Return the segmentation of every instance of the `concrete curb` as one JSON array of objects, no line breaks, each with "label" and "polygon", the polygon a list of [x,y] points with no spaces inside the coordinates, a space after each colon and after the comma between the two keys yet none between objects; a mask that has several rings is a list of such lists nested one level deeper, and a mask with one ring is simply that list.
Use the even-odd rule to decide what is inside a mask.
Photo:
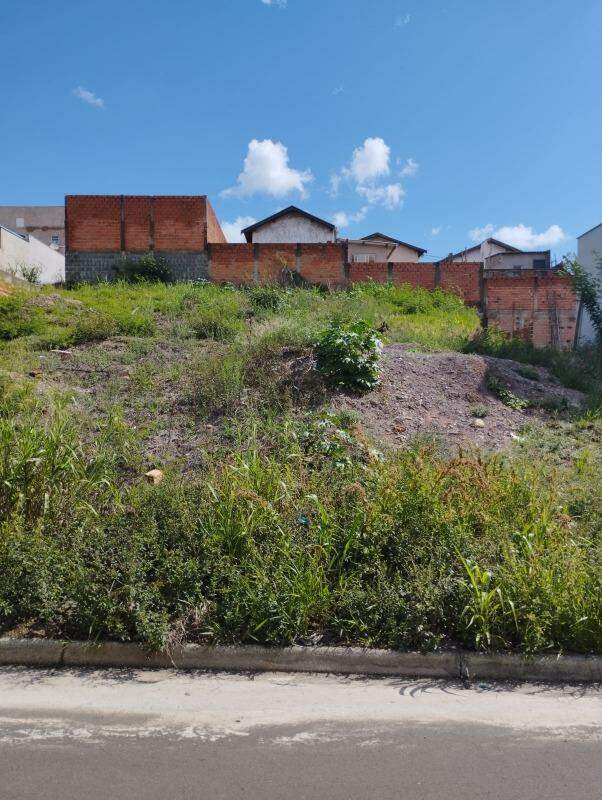
[{"label": "concrete curb", "polygon": [[150,653],[139,644],[107,642],[98,644],[85,642],[63,642],[55,640],[1,638],[0,643],[0,665],[88,667],[205,669],[231,671],[276,671],[379,675],[422,678],[564,682],[602,682],[602,658],[594,656],[562,655],[529,658],[518,655],[473,653],[466,651],[431,653],[402,652],[386,650],[334,647],[303,647],[269,648],[257,646],[226,646],[186,645],[176,648],[170,653]]}]

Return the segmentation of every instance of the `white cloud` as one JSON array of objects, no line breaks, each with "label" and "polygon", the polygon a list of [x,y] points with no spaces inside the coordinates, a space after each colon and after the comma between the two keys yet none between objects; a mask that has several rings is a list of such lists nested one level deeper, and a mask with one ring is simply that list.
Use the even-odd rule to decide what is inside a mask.
[{"label": "white cloud", "polygon": [[390,170],[389,166],[390,148],[381,137],[372,137],[366,139],[361,147],[355,149],[349,166],[343,170],[344,174],[350,176],[360,185],[385,175],[388,175]]},{"label": "white cloud", "polygon": [[332,197],[336,197],[338,195],[341,182],[343,178],[337,173],[330,176],[330,189],[329,193]]},{"label": "white cloud", "polygon": [[400,172],[401,177],[412,177],[416,175],[419,169],[419,164],[412,158],[408,158]]},{"label": "white cloud", "polygon": [[[402,27],[409,24],[412,16],[408,13],[404,15],[398,15],[395,20],[395,27]],[[265,2],[265,0],[262,1]]]},{"label": "white cloud", "polygon": [[549,226],[546,230],[539,233],[535,232],[531,226],[526,226],[522,223],[514,226],[502,226],[498,228],[491,224],[486,225],[481,228],[475,228],[468,232],[473,242],[479,242],[487,238],[492,237],[518,248],[525,250],[535,250],[539,248],[549,248],[555,246],[565,239],[566,235],[560,226],[556,224]]},{"label": "white cloud", "polygon": [[[330,193],[332,197],[337,197],[342,182],[346,181],[352,183],[356,192],[372,205],[381,205],[388,209],[394,209],[400,205],[405,194],[402,184],[398,182],[386,184],[381,181],[391,173],[390,165],[391,149],[381,137],[368,137],[361,146],[354,149],[350,163],[330,177]],[[401,174],[408,175],[415,175],[419,165],[412,159],[407,159]]]},{"label": "white cloud", "polygon": [[278,7],[281,8],[285,8],[287,5],[287,0],[261,0],[262,3],[268,6]]},{"label": "white cloud", "polygon": [[275,142],[269,139],[259,141],[255,139],[249,143],[243,169],[237,179],[237,185],[222,191],[222,197],[246,197],[259,193],[263,193],[276,197],[281,197],[295,191],[303,197],[307,196],[306,185],[313,181],[313,174],[308,170],[302,171],[294,169],[289,166],[288,149],[280,142]]},{"label": "white cloud", "polygon": [[440,226],[436,226],[431,229],[431,234],[432,236],[436,236],[440,234],[442,230],[442,227]]},{"label": "white cloud", "polygon": [[241,232],[244,228],[254,224],[257,220],[251,216],[240,216],[231,222],[222,222],[221,226],[228,242],[233,243],[242,242],[246,241]]},{"label": "white cloud", "polygon": [[401,203],[405,195],[405,191],[400,183],[395,183],[386,185],[376,186],[360,185],[356,187],[356,191],[367,200],[370,204],[377,205],[381,205],[390,210],[398,207]]},{"label": "white cloud", "polygon": [[89,90],[79,85],[74,91],[73,89],[73,94],[84,102],[90,105],[100,108],[104,108],[104,100],[93,93]]},{"label": "white cloud", "polygon": [[337,95],[342,93],[345,91],[344,87],[341,83],[333,89],[332,93],[333,95]]},{"label": "white cloud", "polygon": [[469,231],[469,236],[472,241],[476,242],[480,242],[487,238],[491,237],[495,230],[495,226],[491,224],[488,224],[482,227],[477,227]]},{"label": "white cloud", "polygon": [[337,212],[333,215],[332,220],[338,229],[345,228],[352,224],[360,222],[365,218],[368,211],[368,206],[363,206],[359,211],[354,214],[350,214],[342,211]]}]

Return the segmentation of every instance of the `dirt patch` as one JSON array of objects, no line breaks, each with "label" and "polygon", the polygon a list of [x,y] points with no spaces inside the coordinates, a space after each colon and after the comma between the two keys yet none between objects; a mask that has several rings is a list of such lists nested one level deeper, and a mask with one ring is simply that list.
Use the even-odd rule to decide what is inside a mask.
[{"label": "dirt patch", "polygon": [[[357,414],[359,423],[370,436],[386,447],[397,448],[405,446],[417,436],[436,437],[447,450],[476,445],[486,450],[498,450],[504,448],[528,425],[538,424],[550,419],[550,413],[540,406],[563,408],[580,407],[584,398],[581,393],[562,387],[545,368],[528,368],[514,361],[478,355],[466,355],[452,352],[426,353],[412,351],[411,345],[397,344],[385,347],[381,387],[362,397],[339,395],[332,402],[333,409],[351,411]],[[509,408],[489,387],[496,384],[504,387],[514,396],[531,404],[527,409]],[[524,377],[521,373],[530,370],[533,378]]]}]

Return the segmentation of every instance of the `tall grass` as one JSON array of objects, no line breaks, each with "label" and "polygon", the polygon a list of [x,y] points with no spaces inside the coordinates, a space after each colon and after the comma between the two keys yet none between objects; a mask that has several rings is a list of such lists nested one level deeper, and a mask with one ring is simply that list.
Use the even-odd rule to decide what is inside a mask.
[{"label": "tall grass", "polygon": [[7,630],[23,624],[56,635],[137,640],[158,648],[178,640],[280,644],[310,640],[380,646],[435,648],[455,641],[470,647],[514,648],[530,652],[563,649],[581,652],[600,652],[602,628],[595,536],[568,509],[560,493],[534,470],[516,470],[502,459],[467,456],[447,462],[430,449],[411,450],[394,457],[378,457],[360,443],[333,418],[280,418],[270,427],[248,420],[232,431],[236,446],[196,481],[172,474],[159,486],[120,480],[122,466],[112,454],[121,448],[106,443],[124,433],[106,433],[84,450],[75,431],[60,413],[44,420],[29,399],[14,395],[4,401],[0,430],[3,456],[0,486],[0,628]]},{"label": "tall grass", "polygon": [[[601,652],[600,553],[602,514],[600,447],[602,423],[594,413],[573,423],[570,431],[552,431],[511,458],[468,454],[449,461],[427,446],[392,455],[380,455],[356,436],[353,419],[313,411],[320,387],[311,387],[303,404],[296,374],[285,380],[277,370],[286,359],[305,358],[305,349],[332,320],[345,324],[361,318],[394,341],[412,341],[427,347],[465,347],[479,325],[477,315],[453,295],[403,287],[368,285],[330,294],[312,289],[239,289],[198,284],[113,283],[78,287],[71,291],[42,289],[17,292],[2,319],[7,332],[0,346],[0,631],[33,630],[52,635],[140,641],[157,648],[179,641],[288,643],[314,641],[431,649],[458,643],[475,648],[504,648],[532,652],[555,650]],[[204,454],[198,472],[182,474],[167,463],[164,482],[154,487],[144,482],[143,428],[168,409],[187,414],[191,434],[212,415],[221,414],[219,449]],[[63,356],[38,351],[62,345],[72,347],[117,336],[111,347],[90,346],[43,372]],[[73,391],[55,396],[52,381],[58,374]],[[142,408],[148,412],[136,428],[130,418]],[[83,420],[88,402],[96,409],[94,418]],[[491,341],[471,345],[491,352]]]}]

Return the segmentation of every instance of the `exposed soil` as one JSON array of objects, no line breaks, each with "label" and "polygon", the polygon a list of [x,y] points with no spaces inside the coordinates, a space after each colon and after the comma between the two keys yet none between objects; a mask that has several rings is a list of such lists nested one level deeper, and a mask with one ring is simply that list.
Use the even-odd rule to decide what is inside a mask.
[{"label": "exposed soil", "polygon": [[[533,380],[518,374],[525,366],[510,360],[451,352],[424,353],[413,350],[414,345],[396,344],[385,347],[381,387],[363,396],[329,395],[316,373],[312,352],[286,349],[267,366],[261,378],[289,394],[293,405],[316,408],[330,403],[332,409],[354,411],[365,434],[383,447],[401,448],[417,437],[435,437],[447,451],[475,445],[487,450],[504,449],[526,426],[548,421],[551,414],[539,406],[544,401],[577,408],[584,398],[580,393],[563,387],[543,368],[534,368],[540,380]],[[185,470],[199,470],[210,453],[224,446],[224,418],[205,419],[193,403],[191,381],[195,373],[194,362],[208,345],[178,340],[154,340],[145,353],[135,354],[125,337],[42,354],[40,369],[30,374],[38,379],[40,387],[73,390],[77,408],[91,421],[90,436],[96,429],[92,421],[104,415],[112,402],[122,406],[128,424],[143,434],[150,468],[176,458]],[[488,387],[488,377],[492,375],[517,398],[530,401],[533,406],[519,411],[507,406]],[[240,411],[253,402],[254,387],[248,388],[240,399]]]},{"label": "exposed soil", "polygon": [[[395,344],[386,347],[383,356],[382,382],[378,389],[363,396],[337,395],[332,404],[334,409],[351,411],[357,414],[359,423],[370,436],[386,447],[395,448],[406,446],[410,440],[418,436],[436,437],[447,450],[475,445],[487,450],[499,450],[508,445],[526,426],[550,420],[550,414],[540,407],[541,402],[579,407],[584,399],[582,393],[562,387],[546,368],[534,368],[540,380],[523,377],[518,370],[524,370],[524,365],[510,360],[451,352],[426,353],[412,351],[412,345]],[[534,406],[521,410],[508,407],[488,387],[488,376],[494,376],[517,397],[531,402]],[[472,412],[487,413],[480,421]]]}]

